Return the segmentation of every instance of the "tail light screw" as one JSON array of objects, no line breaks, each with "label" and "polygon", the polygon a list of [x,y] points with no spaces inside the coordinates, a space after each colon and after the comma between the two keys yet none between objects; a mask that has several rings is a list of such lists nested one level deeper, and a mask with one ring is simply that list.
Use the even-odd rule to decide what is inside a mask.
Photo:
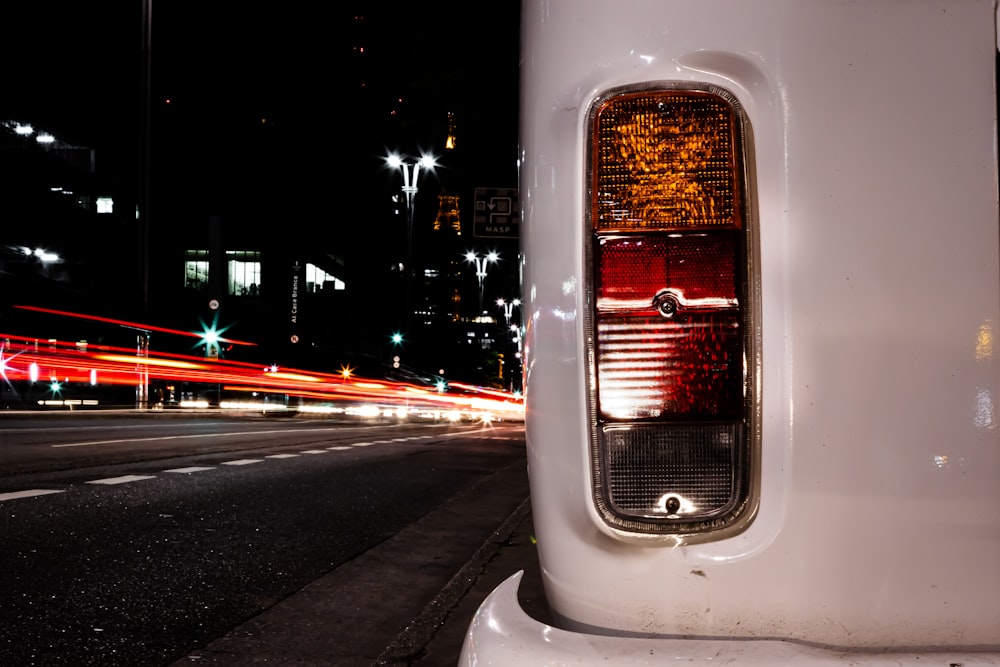
[{"label": "tail light screw", "polygon": [[679,309],[679,302],[676,295],[668,291],[661,291],[653,298],[653,307],[662,315],[667,318],[671,318],[676,315]]}]

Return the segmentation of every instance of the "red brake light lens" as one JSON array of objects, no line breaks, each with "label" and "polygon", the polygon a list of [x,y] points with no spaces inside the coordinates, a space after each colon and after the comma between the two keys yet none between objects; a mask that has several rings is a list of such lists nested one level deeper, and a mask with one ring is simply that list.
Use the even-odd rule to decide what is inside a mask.
[{"label": "red brake light lens", "polygon": [[743,350],[734,262],[737,238],[733,233],[701,233],[649,238],[601,237],[595,250],[597,309],[597,366],[601,417],[606,419],[677,418],[700,419],[735,419],[743,413]]}]

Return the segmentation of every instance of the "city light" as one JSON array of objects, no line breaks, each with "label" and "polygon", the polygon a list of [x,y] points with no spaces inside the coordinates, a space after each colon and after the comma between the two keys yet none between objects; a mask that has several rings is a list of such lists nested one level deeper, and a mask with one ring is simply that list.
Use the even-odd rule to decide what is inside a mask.
[{"label": "city light", "polygon": [[506,323],[509,327],[513,312],[513,308],[519,306],[521,303],[520,299],[514,299],[510,302],[507,302],[504,298],[499,298],[496,302],[498,306],[502,308],[504,312]]},{"label": "city light", "polygon": [[418,185],[421,167],[426,171],[432,171],[437,165],[436,159],[432,154],[426,153],[422,154],[420,158],[411,162],[396,152],[391,152],[385,159],[387,166],[401,171],[403,182],[401,190],[405,196],[407,224],[406,237],[406,257],[404,267],[405,295],[405,316],[408,322],[412,314],[412,289],[413,267],[412,263],[413,243],[413,226],[415,199],[418,189]]},{"label": "city light", "polygon": [[[137,357],[133,348],[62,341],[0,333],[5,343],[2,366],[4,379],[14,391],[29,391],[29,387],[44,377],[50,382],[45,388],[64,397],[57,405],[98,405],[97,395],[102,387],[135,387],[138,366],[151,385],[174,387],[180,383],[214,398],[212,403],[197,395],[177,400],[174,407],[219,407],[262,410],[260,396],[280,396],[282,401],[298,401],[297,410],[341,409],[364,404],[381,405],[380,414],[395,417],[421,415],[479,420],[487,413],[495,419],[523,420],[523,402],[513,393],[439,380],[432,386],[420,386],[409,383],[360,377],[348,364],[335,373],[320,373],[288,368],[278,371],[275,366],[262,367],[259,363],[216,360],[192,355],[161,353]],[[251,398],[224,399],[216,392],[249,396]],[[49,394],[39,398],[39,405],[54,406]],[[267,410],[278,409],[273,402],[266,405]]]},{"label": "city light", "polygon": [[[118,325],[139,330],[154,331],[176,335],[202,338],[203,333],[199,332],[186,331],[137,323],[130,321],[59,310],[33,306],[13,305],[14,308],[36,312],[100,322]],[[219,341],[234,345],[255,346],[257,343],[227,338],[220,338]]]},{"label": "city light", "polygon": [[497,263],[499,260],[499,253],[492,251],[483,256],[478,255],[475,251],[470,250],[465,253],[465,258],[467,262],[475,264],[479,290],[479,312],[481,313],[483,309],[483,300],[484,282],[487,275],[487,268],[489,264]]}]

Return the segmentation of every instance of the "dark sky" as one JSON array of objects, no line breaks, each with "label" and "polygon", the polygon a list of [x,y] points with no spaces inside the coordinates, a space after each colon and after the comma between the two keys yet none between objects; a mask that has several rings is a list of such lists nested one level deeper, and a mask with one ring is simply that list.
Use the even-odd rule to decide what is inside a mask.
[{"label": "dark sky", "polygon": [[[415,106],[454,107],[470,119],[516,114],[517,0],[508,0],[505,10],[485,12],[470,2],[384,3],[326,3],[297,2],[268,4],[203,0],[148,0],[152,6],[151,66],[154,103],[165,102],[199,110],[208,123],[221,116],[238,123],[241,116],[271,115],[284,122],[333,122],[350,115],[360,79],[365,79],[374,105],[402,96],[411,114]],[[6,116],[29,116],[66,127],[84,140],[119,127],[138,116],[143,0],[88,2],[76,0],[35,0],[5,5],[0,18],[5,27],[0,49],[5,71],[0,110]],[[352,51],[360,44],[366,49],[362,60]],[[360,29],[354,15],[366,16]]]},{"label": "dark sky", "polygon": [[[508,154],[502,157],[487,155],[483,161],[510,160],[512,174],[517,147],[498,148],[492,138],[516,143],[516,100],[518,0],[506,0],[504,7],[486,12],[476,3],[447,0],[435,2],[259,3],[206,0],[148,0],[152,7],[151,71],[154,137],[174,129],[159,115],[169,98],[172,113],[205,138],[217,131],[234,136],[267,118],[269,122],[313,139],[301,141],[303,153],[315,155],[318,141],[324,152],[336,150],[338,136],[352,135],[360,120],[367,132],[379,132],[381,116],[395,105],[400,111],[387,132],[410,133],[414,144],[430,140],[432,122],[439,124],[447,111],[454,111],[466,141]],[[0,118],[32,119],[60,130],[73,141],[100,148],[128,150],[137,143],[141,96],[143,0],[86,2],[77,0],[36,0],[6,4],[0,15],[5,34],[0,46],[5,78],[0,93]],[[361,57],[354,50],[360,43],[366,49]],[[366,16],[360,30],[355,15]]]}]

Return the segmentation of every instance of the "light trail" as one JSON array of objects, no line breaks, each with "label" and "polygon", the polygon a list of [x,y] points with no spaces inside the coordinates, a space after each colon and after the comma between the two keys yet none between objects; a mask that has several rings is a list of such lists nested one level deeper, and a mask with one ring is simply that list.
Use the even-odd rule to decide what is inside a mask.
[{"label": "light trail", "polygon": [[[278,368],[257,363],[207,358],[188,354],[164,353],[140,355],[133,348],[0,333],[0,378],[10,386],[35,387],[35,395],[47,383],[50,389],[41,404],[59,404],[58,398],[71,389],[81,396],[101,386],[136,387],[143,383],[165,383],[170,386],[187,383],[184,388],[215,395],[220,407],[233,404],[222,400],[221,391],[238,393],[253,398],[260,394],[299,399],[302,409],[320,408],[328,404],[347,403],[357,414],[386,415],[394,408],[397,418],[420,412],[459,412],[487,420],[495,417],[523,419],[523,402],[520,396],[499,390],[452,381],[447,391],[390,380],[360,377],[343,371],[324,373],[291,368]],[[22,309],[194,337],[200,334],[114,319],[31,306],[15,306]],[[255,345],[244,341],[226,340],[234,344]]]},{"label": "light trail", "polygon": [[[203,337],[201,333],[174,329],[110,318],[34,306],[14,305],[14,308],[36,312],[114,324],[134,329],[146,331],[155,331],[163,333],[199,338]],[[239,345],[255,346],[257,343],[219,337],[217,341]]]}]

